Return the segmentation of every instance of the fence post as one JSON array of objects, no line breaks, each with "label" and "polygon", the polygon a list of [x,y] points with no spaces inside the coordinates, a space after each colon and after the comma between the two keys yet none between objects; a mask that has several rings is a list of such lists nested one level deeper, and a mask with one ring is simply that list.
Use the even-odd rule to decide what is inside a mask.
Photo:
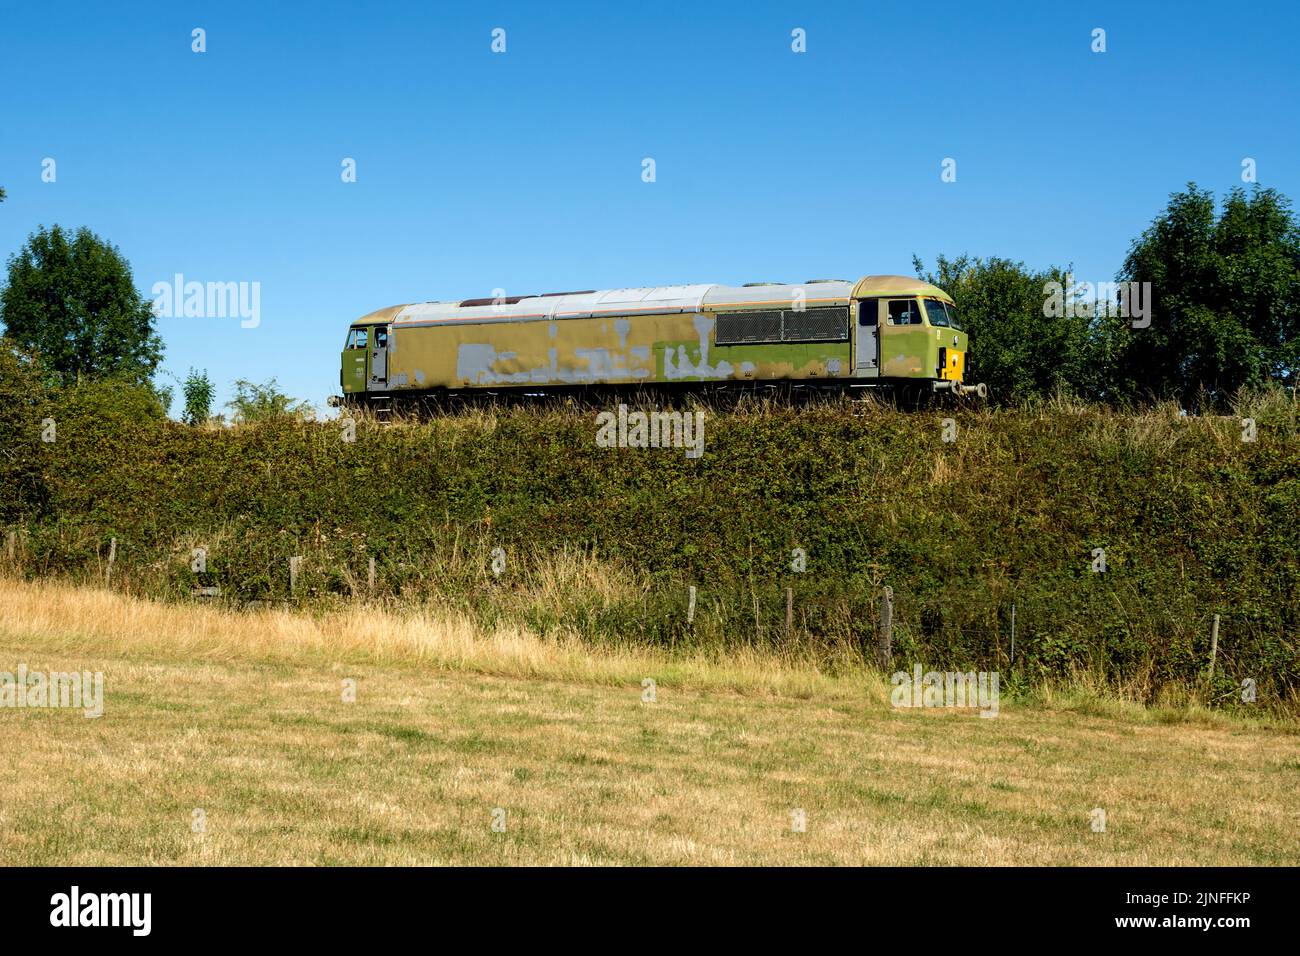
[{"label": "fence post", "polygon": [[368,562],[368,589],[373,595],[376,585],[376,560],[372,555]]},{"label": "fence post", "polygon": [[1011,635],[1010,662],[1014,664],[1016,629],[1016,605],[1013,601],[1011,608]]},{"label": "fence post", "polygon": [[793,625],[793,592],[792,587],[786,587],[786,594],[785,632],[788,639],[792,633]]},{"label": "fence post", "polygon": [[687,619],[689,624],[693,625],[696,606],[696,587],[692,584],[689,588]]},{"label": "fence post", "polygon": [[110,542],[110,548],[107,563],[105,582],[108,583],[111,579],[112,567],[116,557],[117,544],[116,537],[111,537]]},{"label": "fence post", "polygon": [[290,593],[291,597],[295,593],[302,559],[302,556],[290,556],[289,561],[290,585]]},{"label": "fence post", "polygon": [[12,563],[16,560],[16,531],[10,530],[7,535],[6,540],[6,551],[8,560]]},{"label": "fence post", "polygon": [[878,647],[878,657],[880,665],[884,670],[888,670],[892,657],[893,601],[893,592],[891,587],[887,586],[883,589],[881,609],[881,626]]},{"label": "fence post", "polygon": [[1214,674],[1217,652],[1220,619],[1220,615],[1216,613],[1213,618],[1212,631],[1211,652],[1209,666],[1209,676],[1212,680]]}]

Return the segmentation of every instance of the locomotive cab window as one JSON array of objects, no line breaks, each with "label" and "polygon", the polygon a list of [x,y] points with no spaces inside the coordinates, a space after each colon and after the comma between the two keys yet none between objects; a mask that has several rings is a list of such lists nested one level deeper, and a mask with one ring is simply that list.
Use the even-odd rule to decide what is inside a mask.
[{"label": "locomotive cab window", "polygon": [[958,332],[963,330],[957,319],[954,307],[935,299],[924,299],[924,305],[931,326],[950,327]]},{"label": "locomotive cab window", "polygon": [[937,327],[949,327],[949,321],[944,303],[933,299],[928,299],[924,301],[925,310],[930,325]]},{"label": "locomotive cab window", "polygon": [[858,321],[860,326],[876,326],[878,322],[878,304],[876,300],[863,300],[859,305]]},{"label": "locomotive cab window", "polygon": [[904,300],[892,300],[888,302],[888,321],[890,325],[918,325],[923,324],[919,301],[910,299]]},{"label": "locomotive cab window", "polygon": [[347,349],[366,349],[368,342],[368,330],[363,328],[358,329],[354,328],[349,333],[346,346]]}]

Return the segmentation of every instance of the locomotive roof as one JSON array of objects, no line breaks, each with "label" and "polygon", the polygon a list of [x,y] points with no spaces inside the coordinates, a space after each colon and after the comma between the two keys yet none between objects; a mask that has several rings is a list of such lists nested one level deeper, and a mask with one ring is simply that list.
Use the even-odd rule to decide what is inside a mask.
[{"label": "locomotive roof", "polygon": [[501,300],[481,299],[424,302],[392,306],[368,314],[353,324],[393,323],[400,326],[472,320],[480,322],[528,319],[557,319],[661,313],[790,308],[799,299],[808,308],[846,304],[851,298],[897,295],[924,295],[952,301],[941,289],[914,277],[886,275],[864,277],[858,280],[813,280],[800,284],[767,283],[738,286],[703,284],[618,289],[505,297]]}]

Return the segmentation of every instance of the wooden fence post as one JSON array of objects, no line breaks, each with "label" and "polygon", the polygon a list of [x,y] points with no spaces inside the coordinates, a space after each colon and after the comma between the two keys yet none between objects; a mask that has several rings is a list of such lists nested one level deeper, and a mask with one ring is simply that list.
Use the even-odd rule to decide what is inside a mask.
[{"label": "wooden fence post", "polygon": [[883,589],[881,611],[881,626],[878,647],[878,659],[882,669],[888,670],[892,657],[893,603],[893,592],[891,587],[887,586]]},{"label": "wooden fence post", "polygon": [[16,560],[16,531],[10,530],[7,535],[6,540],[6,551],[8,560],[12,563]]},{"label": "wooden fence post", "polygon": [[1211,652],[1209,666],[1209,677],[1212,679],[1214,675],[1216,661],[1220,619],[1220,615],[1216,613],[1213,618],[1212,631]]},{"label": "wooden fence post", "polygon": [[291,597],[295,593],[301,564],[302,560],[302,556],[290,556],[289,561],[290,585],[290,593]]},{"label": "wooden fence post", "polygon": [[1014,664],[1015,650],[1016,626],[1016,604],[1013,602],[1011,609],[1011,635],[1010,662]]},{"label": "wooden fence post", "polygon": [[688,624],[693,624],[696,606],[696,586],[689,586],[688,609],[687,614]]},{"label": "wooden fence post", "polygon": [[372,595],[376,587],[376,560],[372,555],[368,562],[368,588]]},{"label": "wooden fence post", "polygon": [[115,561],[117,548],[117,544],[116,537],[111,537],[110,542],[110,548],[107,563],[105,582],[108,583],[111,579],[112,567]]},{"label": "wooden fence post", "polygon": [[786,587],[786,594],[785,630],[787,639],[792,635],[793,624],[793,592],[792,587]]}]

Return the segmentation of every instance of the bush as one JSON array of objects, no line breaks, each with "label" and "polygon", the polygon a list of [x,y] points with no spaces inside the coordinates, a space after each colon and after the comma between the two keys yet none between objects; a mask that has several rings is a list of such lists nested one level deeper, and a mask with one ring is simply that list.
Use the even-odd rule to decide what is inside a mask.
[{"label": "bush", "polygon": [[[1011,605],[1016,604],[1016,671],[1033,680],[1085,669],[1156,691],[1166,683],[1198,681],[1207,664],[1210,618],[1222,614],[1218,672],[1256,680],[1262,697],[1294,692],[1300,679],[1294,639],[1300,622],[1300,450],[1295,405],[1282,397],[1242,399],[1265,412],[1255,442],[1242,442],[1239,419],[1181,417],[1169,406],[1134,415],[1074,406],[910,414],[853,402],[708,414],[704,457],[692,461],[679,450],[616,450],[596,447],[594,414],[560,410],[476,412],[390,427],[363,419],[349,443],[340,424],[279,418],[231,429],[192,429],[153,414],[142,394],[79,389],[58,398],[59,439],[35,462],[48,502],[37,511],[7,482],[0,503],[25,521],[27,571],[91,574],[111,535],[119,539],[115,581],[138,592],[180,597],[196,584],[216,584],[232,600],[288,600],[288,557],[304,556],[296,600],[330,602],[367,594],[368,558],[376,558],[380,597],[454,605],[493,620],[504,615],[602,640],[714,647],[773,646],[831,661],[871,656],[883,587],[895,589],[895,659],[943,668],[1010,668]],[[958,421],[958,441],[941,442],[942,416]],[[786,587],[794,592],[794,633],[784,629]],[[202,577],[189,569],[193,548],[209,554]],[[686,623],[687,588],[697,586],[696,621]],[[491,570],[493,548],[504,549],[507,570],[498,577]],[[794,548],[807,550],[807,573],[791,570]],[[1106,573],[1091,572],[1097,548],[1105,549]]]}]

